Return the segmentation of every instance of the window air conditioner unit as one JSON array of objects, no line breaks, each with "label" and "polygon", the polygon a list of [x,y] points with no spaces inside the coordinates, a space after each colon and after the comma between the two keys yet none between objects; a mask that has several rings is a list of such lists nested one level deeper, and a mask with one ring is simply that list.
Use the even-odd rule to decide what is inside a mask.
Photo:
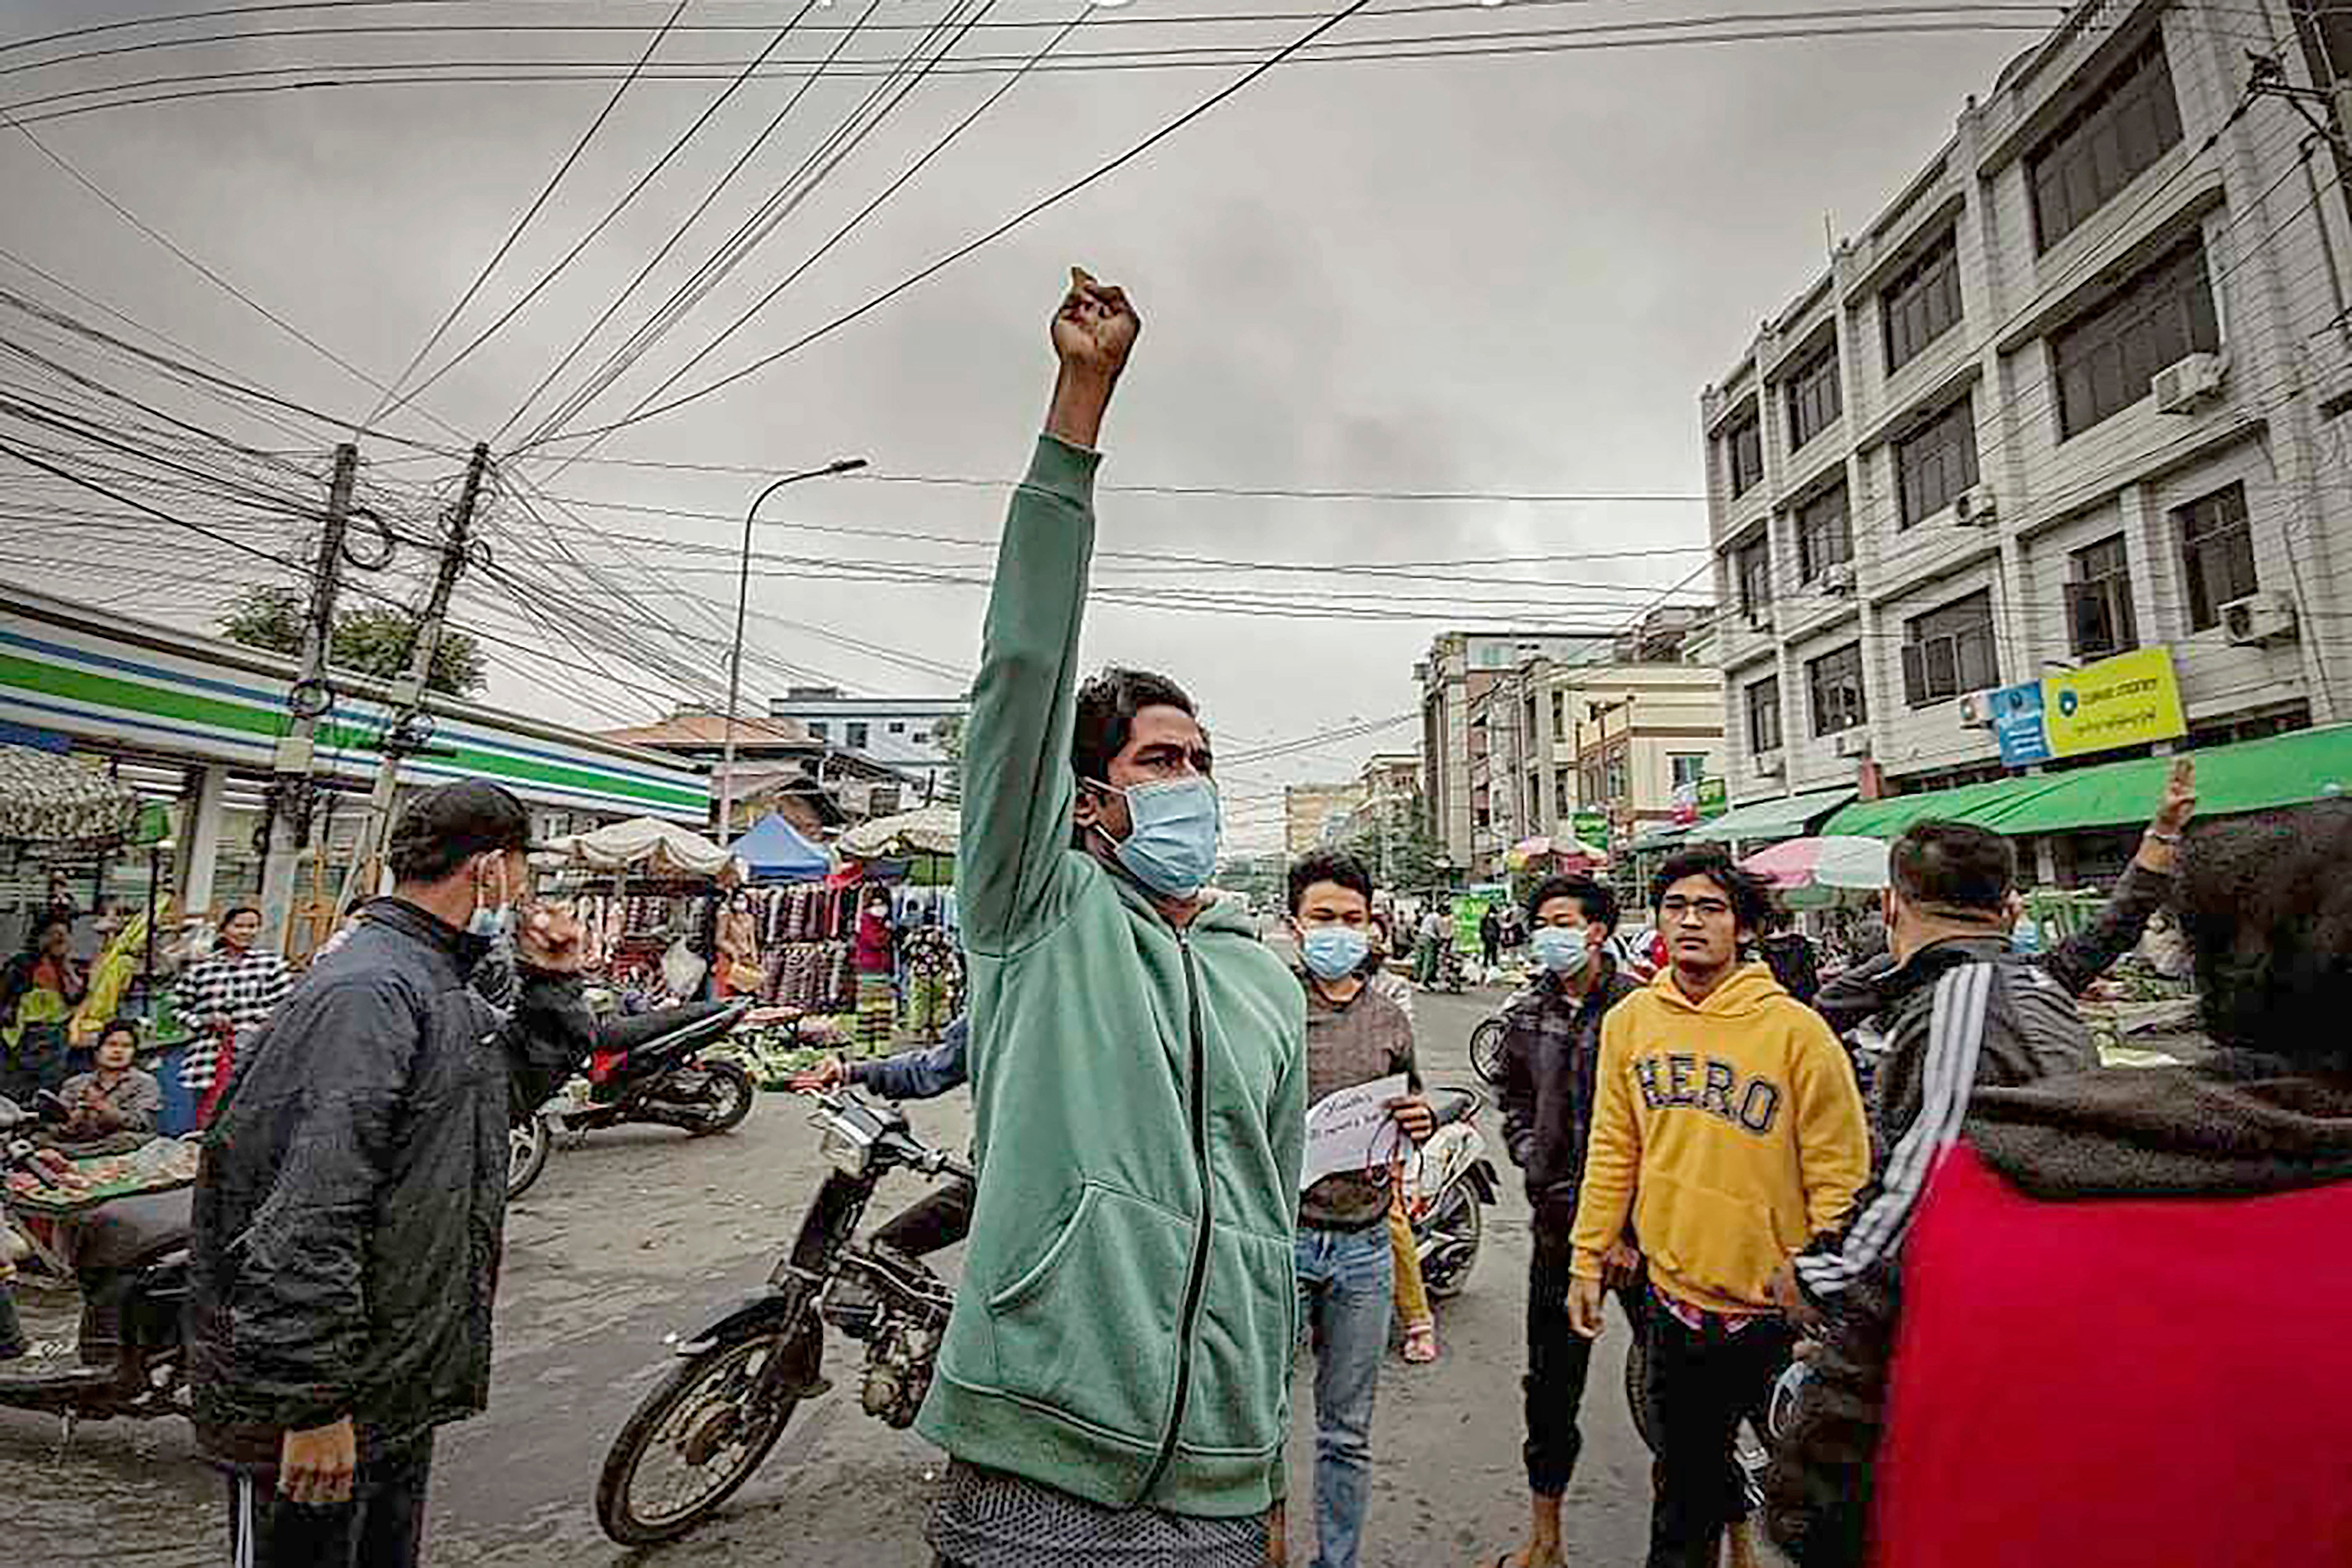
[{"label": "window air conditioner unit", "polygon": [[1855,574],[1852,563],[1838,563],[1824,568],[1821,581],[1822,590],[1824,594],[1842,596],[1853,594],[1855,587]]},{"label": "window air conditioner unit", "polygon": [[1993,691],[1987,690],[1961,694],[1959,700],[1960,723],[1967,728],[1990,729],[1993,722]]},{"label": "window air conditioner unit", "polygon": [[2191,354],[2155,374],[2152,389],[2158,413],[2186,414],[2220,395],[2227,372],[2227,361],[2220,354],[2200,353]]},{"label": "window air conditioner unit", "polygon": [[2221,619],[2228,642],[2236,646],[2258,646],[2294,639],[2297,634],[2297,616],[2293,600],[2285,594],[2264,592],[2233,601],[2221,605]]},{"label": "window air conditioner unit", "polygon": [[1856,728],[1839,732],[1834,738],[1835,754],[1841,758],[1855,759],[1867,758],[1870,753],[1870,738],[1867,730]]},{"label": "window air conditioner unit", "polygon": [[1776,751],[1757,754],[1752,760],[1752,772],[1759,777],[1775,778],[1784,776],[1785,763],[1781,752]]},{"label": "window air conditioner unit", "polygon": [[1993,493],[1989,487],[1980,485],[1961,493],[1954,502],[1954,516],[1956,523],[1964,527],[1991,527],[1998,520],[1997,507]]}]

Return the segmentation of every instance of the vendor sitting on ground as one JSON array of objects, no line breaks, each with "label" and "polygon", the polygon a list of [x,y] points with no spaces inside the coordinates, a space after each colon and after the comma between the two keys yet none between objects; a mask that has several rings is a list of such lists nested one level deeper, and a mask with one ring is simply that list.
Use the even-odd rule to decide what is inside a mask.
[{"label": "vendor sitting on ground", "polygon": [[140,1037],[135,1022],[118,1018],[106,1025],[97,1042],[94,1070],[67,1079],[60,1095],[69,1113],[61,1135],[68,1142],[80,1142],[127,1134],[152,1136],[155,1133],[163,1100],[157,1079],[134,1065]]}]

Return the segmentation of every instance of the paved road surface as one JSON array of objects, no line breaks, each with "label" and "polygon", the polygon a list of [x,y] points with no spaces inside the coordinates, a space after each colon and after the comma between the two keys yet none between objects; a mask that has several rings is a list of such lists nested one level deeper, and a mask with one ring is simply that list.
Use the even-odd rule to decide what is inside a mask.
[{"label": "paved road surface", "polygon": [[[799,1414],[773,1456],[719,1520],[685,1543],[637,1555],[612,1547],[595,1528],[590,1500],[605,1446],[663,1364],[662,1334],[697,1327],[757,1285],[794,1224],[815,1180],[816,1138],[794,1100],[769,1095],[735,1135],[698,1142],[654,1129],[597,1134],[583,1149],[559,1150],[541,1184],[510,1215],[491,1413],[442,1434],[433,1494],[429,1557],[436,1565],[788,1563],[802,1568],[928,1564],[920,1529],[940,1458],[912,1433],[890,1431],[856,1410],[854,1378]],[[1365,1561],[1369,1568],[1486,1564],[1517,1538],[1524,1510],[1519,1410],[1528,1215],[1491,1110],[1481,1119],[1507,1181],[1467,1291],[1441,1310],[1445,1358],[1431,1368],[1388,1363],[1375,1429],[1377,1477]],[[84,1426],[59,1458],[53,1421],[0,1412],[0,1486],[10,1562],[169,1568],[226,1562],[221,1501],[181,1425]],[[1623,1327],[1612,1319],[1587,1405],[1588,1450],[1567,1507],[1571,1563],[1636,1563],[1647,1526],[1647,1462],[1620,1398]],[[1423,1057],[1432,1080],[1469,1082],[1465,1044],[1492,995],[1422,1000]],[[914,1110],[928,1136],[960,1147],[969,1122],[960,1097]],[[1294,1452],[1297,1490],[1311,1468],[1307,1401],[1301,1397]],[[1292,1524],[1296,1561],[1307,1562],[1303,1509]],[[917,1192],[909,1182],[881,1196],[892,1210]]]}]

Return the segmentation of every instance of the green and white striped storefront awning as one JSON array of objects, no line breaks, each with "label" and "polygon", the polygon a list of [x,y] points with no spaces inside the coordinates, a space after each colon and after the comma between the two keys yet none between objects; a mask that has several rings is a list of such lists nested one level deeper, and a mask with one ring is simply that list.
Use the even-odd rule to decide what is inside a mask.
[{"label": "green and white striped storefront awning", "polygon": [[[297,673],[289,662],[236,645],[99,612],[12,587],[0,595],[0,721],[67,734],[80,743],[267,769],[289,717],[287,699]],[[470,778],[501,783],[535,805],[626,816],[651,816],[698,826],[709,818],[709,780],[688,764],[582,733],[436,697],[427,700],[435,726],[431,753],[404,760],[403,780],[423,784]],[[354,784],[371,776],[382,758],[381,739],[392,723],[383,689],[339,676],[337,707],[320,725],[316,753],[321,773]]]}]

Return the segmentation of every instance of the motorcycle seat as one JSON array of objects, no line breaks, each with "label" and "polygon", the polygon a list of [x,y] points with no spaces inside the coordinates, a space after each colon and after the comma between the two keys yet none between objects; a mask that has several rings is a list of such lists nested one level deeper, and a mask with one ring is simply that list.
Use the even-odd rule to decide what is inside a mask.
[{"label": "motorcycle seat", "polygon": [[1441,1089],[1431,1091],[1427,1097],[1437,1126],[1444,1126],[1474,1115],[1482,1099],[1473,1091],[1463,1089]]},{"label": "motorcycle seat", "polygon": [[186,1247],[191,1230],[192,1189],[184,1188],[170,1192],[135,1194],[109,1202],[76,1222],[75,1265],[78,1273],[130,1271],[142,1267],[176,1249]]},{"label": "motorcycle seat", "polygon": [[742,1004],[732,999],[684,1005],[613,1020],[598,1026],[596,1047],[599,1053],[624,1057],[656,1040],[705,1025],[722,1016],[741,1011]]}]

